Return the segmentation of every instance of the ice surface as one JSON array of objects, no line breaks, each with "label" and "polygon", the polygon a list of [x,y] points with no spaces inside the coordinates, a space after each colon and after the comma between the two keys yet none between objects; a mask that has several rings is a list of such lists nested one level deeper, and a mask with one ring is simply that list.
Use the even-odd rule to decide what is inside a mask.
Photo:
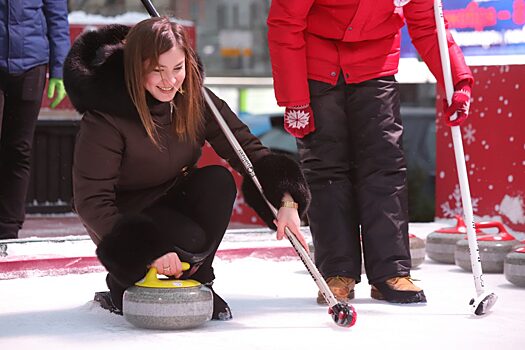
[{"label": "ice surface", "polygon": [[[317,287],[298,258],[266,259],[247,257],[230,260],[217,259],[215,263],[216,282],[213,288],[230,303],[234,318],[230,322],[211,321],[196,329],[181,331],[159,331],[136,329],[121,317],[107,312],[91,302],[94,292],[105,289],[104,273],[18,279],[0,281],[0,349],[137,349],[255,349],[323,349],[335,347],[346,349],[483,349],[523,349],[525,338],[525,291],[509,283],[502,274],[484,274],[485,285],[497,294],[499,299],[491,312],[482,317],[470,315],[468,302],[475,294],[472,275],[453,265],[436,264],[427,259],[412,275],[425,290],[429,302],[425,305],[400,306],[373,300],[369,297],[370,290],[365,275],[356,288],[356,298],[352,302],[358,314],[356,325],[349,329],[336,326],[327,312],[327,308],[316,304]],[[286,246],[286,241],[276,242],[272,235],[261,235],[251,243],[242,234],[225,242],[225,247],[261,245],[266,241],[267,246]]]}]

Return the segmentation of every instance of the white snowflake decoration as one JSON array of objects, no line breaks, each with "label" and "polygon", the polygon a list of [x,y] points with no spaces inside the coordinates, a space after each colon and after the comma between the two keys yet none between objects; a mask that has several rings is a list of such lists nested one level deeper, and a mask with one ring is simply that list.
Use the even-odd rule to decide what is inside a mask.
[{"label": "white snowflake decoration", "polygon": [[[453,201],[453,208],[450,204],[450,201],[441,204],[441,208],[445,217],[454,217],[457,215],[463,216],[463,210],[459,185],[456,184],[455,188],[452,194],[449,195],[448,198]],[[471,198],[473,212],[477,212],[478,204],[479,199],[477,198]]]},{"label": "white snowflake decoration", "polygon": [[234,213],[235,213],[238,215],[242,215],[244,211],[243,208],[244,204],[245,206],[245,201],[243,196],[238,193],[237,193],[233,208]]},{"label": "white snowflake decoration", "polygon": [[525,224],[525,203],[522,197],[518,195],[518,196],[514,197],[506,194],[502,200],[499,206],[498,211],[502,214],[506,216],[514,224]]},{"label": "white snowflake decoration", "polygon": [[286,114],[285,121],[287,124],[289,128],[301,129],[306,127],[309,124],[310,114],[301,110],[289,110]]},{"label": "white snowflake decoration", "polygon": [[464,126],[464,133],[463,138],[469,145],[475,142],[476,138],[475,137],[476,129],[473,128],[472,124],[468,124],[465,128]]}]

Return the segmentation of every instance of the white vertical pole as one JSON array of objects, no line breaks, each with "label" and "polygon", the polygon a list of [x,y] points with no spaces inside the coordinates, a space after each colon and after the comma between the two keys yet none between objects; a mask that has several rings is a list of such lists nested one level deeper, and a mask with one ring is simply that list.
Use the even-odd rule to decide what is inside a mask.
[{"label": "white vertical pole", "polygon": [[[473,273],[475,286],[478,296],[484,293],[484,286],[481,263],[475,230],[475,226],[467,172],[465,160],[460,126],[452,126],[451,129],[457,170],[458,174],[460,191],[467,230],[467,235],[470,253],[471,264]],[[442,4],[441,0],[434,0],[434,8],[438,38],[441,60],[443,72],[446,96],[449,106],[451,103],[454,90],[451,72],[450,62]],[[454,113],[450,120],[455,120],[458,114]]]}]

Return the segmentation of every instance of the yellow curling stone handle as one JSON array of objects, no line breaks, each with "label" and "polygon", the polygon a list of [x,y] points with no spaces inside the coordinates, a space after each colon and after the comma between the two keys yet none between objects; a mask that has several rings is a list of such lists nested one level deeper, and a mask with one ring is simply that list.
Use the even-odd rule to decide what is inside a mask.
[{"label": "yellow curling stone handle", "polygon": [[[136,286],[150,288],[180,288],[195,287],[201,285],[201,283],[197,281],[189,279],[184,280],[164,279],[165,278],[159,279],[157,275],[157,270],[155,267],[151,267],[144,278],[136,283],[135,284]],[[185,271],[190,269],[190,264],[182,261],[182,270]]]}]

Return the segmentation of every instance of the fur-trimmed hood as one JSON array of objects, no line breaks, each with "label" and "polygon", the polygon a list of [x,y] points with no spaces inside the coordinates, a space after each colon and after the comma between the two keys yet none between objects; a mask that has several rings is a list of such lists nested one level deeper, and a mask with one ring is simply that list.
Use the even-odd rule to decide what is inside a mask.
[{"label": "fur-trimmed hood", "polygon": [[[71,101],[80,114],[94,110],[110,115],[102,117],[95,113],[84,115],[90,121],[82,124],[76,146],[74,175],[75,191],[75,206],[83,221],[93,232],[94,240],[99,241],[109,234],[116,220],[112,208],[105,208],[92,202],[101,198],[91,195],[102,188],[114,188],[112,169],[119,169],[119,173],[128,175],[118,179],[117,188],[134,188],[118,195],[127,200],[118,202],[120,212],[140,212],[166,191],[166,184],[170,184],[189,166],[193,166],[200,155],[200,149],[194,145],[179,140],[175,137],[166,137],[165,152],[161,152],[142,135],[144,131],[140,124],[123,122],[123,119],[139,119],[138,113],[129,96],[124,79],[124,40],[131,27],[120,25],[109,25],[94,31],[83,33],[74,43],[66,59],[64,67],[64,83]],[[224,101],[208,91],[213,102],[252,162],[267,198],[275,207],[279,206],[284,193],[288,192],[299,205],[300,215],[305,215],[310,201],[310,193],[304,176],[295,161],[284,156],[271,154],[228,107]],[[200,145],[206,140],[223,159],[227,159],[232,167],[241,173],[245,172],[238,156],[214,120],[210,108],[204,111],[205,126]],[[250,179],[246,179],[243,186],[245,198],[269,226],[273,228],[273,215]],[[156,101],[148,93],[150,109],[155,102],[160,105],[155,109],[159,116],[171,116],[169,104]],[[124,163],[117,157],[108,159],[107,166],[101,167],[97,161],[106,156],[108,150],[123,150]],[[110,137],[101,132],[106,124],[105,118],[110,118],[122,137]],[[146,153],[154,160],[153,167],[145,169],[143,162]],[[203,71],[201,62],[197,59],[202,78]],[[161,128],[163,132],[171,134],[171,129]],[[93,156],[93,152],[100,152],[99,158]],[[97,143],[104,146],[93,149]],[[95,178],[104,180],[91,181]],[[100,220],[101,216],[108,220]]]},{"label": "fur-trimmed hood", "polygon": [[136,110],[127,91],[124,80],[123,50],[124,46],[123,41],[131,27],[118,24],[114,24],[102,27],[94,31],[85,32],[76,39],[65,61],[64,68],[64,84],[68,95],[76,110],[81,114],[89,110],[96,110],[114,115],[124,116],[137,115]]},{"label": "fur-trimmed hood", "polygon": [[[112,24],[100,28],[96,30],[83,33],[74,42],[64,64],[64,84],[68,95],[75,109],[82,114],[89,110],[97,110],[112,115],[129,118],[131,116],[138,118],[138,113],[126,88],[124,74],[124,40],[132,27],[126,25]],[[197,54],[196,59],[201,78],[204,79],[204,65]],[[163,103],[157,100],[147,93],[147,102],[150,107]]]}]

